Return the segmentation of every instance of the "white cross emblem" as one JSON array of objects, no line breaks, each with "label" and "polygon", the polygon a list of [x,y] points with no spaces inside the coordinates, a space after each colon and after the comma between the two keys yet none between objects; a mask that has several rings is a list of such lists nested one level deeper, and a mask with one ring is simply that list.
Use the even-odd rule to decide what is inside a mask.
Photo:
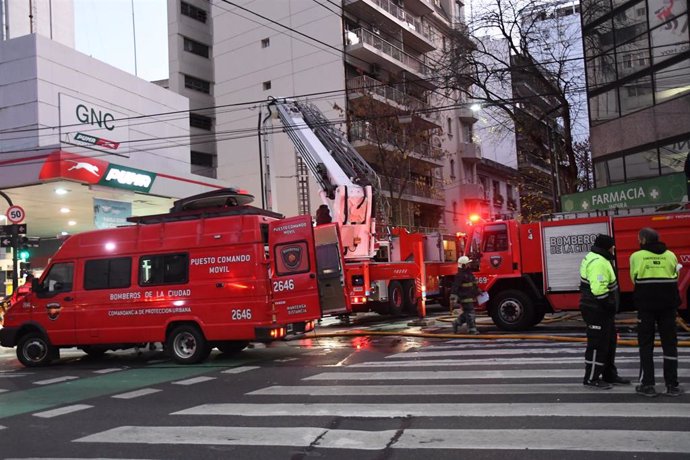
[{"label": "white cross emblem", "polygon": [[650,192],[650,197],[651,195],[652,199],[656,200],[660,194],[658,190],[656,188],[652,188]]},{"label": "white cross emblem", "polygon": [[589,203],[587,201],[583,201],[581,205],[584,210],[587,210],[589,206]]}]

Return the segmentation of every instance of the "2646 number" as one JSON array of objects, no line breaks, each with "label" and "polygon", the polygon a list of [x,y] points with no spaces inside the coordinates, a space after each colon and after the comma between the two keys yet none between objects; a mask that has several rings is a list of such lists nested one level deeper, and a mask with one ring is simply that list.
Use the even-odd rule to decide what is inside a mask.
[{"label": "2646 number", "polygon": [[252,319],[252,313],[250,309],[233,309],[232,311],[231,309],[232,320],[248,320]]},{"label": "2646 number", "polygon": [[275,292],[279,292],[293,290],[295,289],[294,280],[292,279],[287,279],[289,280],[285,280],[275,281],[273,283],[273,291]]}]

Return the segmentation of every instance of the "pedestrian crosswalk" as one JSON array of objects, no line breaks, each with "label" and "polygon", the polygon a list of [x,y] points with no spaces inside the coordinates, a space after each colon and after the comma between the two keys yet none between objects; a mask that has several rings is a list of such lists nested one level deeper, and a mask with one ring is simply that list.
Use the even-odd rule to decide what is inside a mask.
[{"label": "pedestrian crosswalk", "polygon": [[[611,390],[593,390],[580,384],[583,373],[583,345],[497,341],[485,344],[458,340],[393,354],[381,359],[321,368],[289,385],[268,385],[245,392],[238,402],[236,397],[193,405],[170,413],[166,423],[155,426],[133,425],[116,426],[75,439],[78,444],[127,444],[284,447],[351,451],[479,450],[483,451],[532,450],[637,453],[690,453],[690,436],[677,427],[687,426],[690,415],[690,397],[650,399],[635,396],[633,386],[616,386]],[[637,374],[637,350],[621,348],[618,360],[620,374],[629,377]],[[247,366],[219,372],[218,377],[237,379],[251,372],[270,372],[269,368]],[[342,427],[334,420],[353,420],[354,425]],[[688,353],[681,349],[681,364]],[[360,425],[369,429],[351,429]],[[649,420],[655,420],[651,430]]]},{"label": "pedestrian crosswalk", "polygon": [[[584,345],[543,342],[450,340],[373,358],[339,359],[317,367],[308,367],[311,358],[303,354],[304,361],[282,358],[268,364],[196,370],[180,366],[173,380],[150,376],[144,381],[144,372],[113,368],[92,371],[98,378],[135,371],[140,383],[101,400],[91,399],[38,410],[31,415],[47,420],[96,412],[105,400],[144,408],[148,398],[168,399],[167,392],[191,390],[202,396],[147,422],[133,415],[96,429],[79,428],[80,435],[69,440],[75,445],[99,448],[104,445],[194,446],[198,449],[230,446],[323,450],[321,457],[339,451],[341,455],[385,451],[388,458],[399,452],[415,458],[430,450],[499,452],[510,451],[515,455],[533,451],[551,451],[554,458],[568,452],[683,454],[690,452],[690,437],[684,428],[690,426],[690,397],[646,399],[634,394],[634,384],[601,391],[582,386]],[[616,356],[620,375],[630,378],[638,374],[637,349],[620,347]],[[33,381],[41,387],[78,384],[75,375]],[[689,350],[680,349],[680,381],[686,376]],[[275,378],[280,369],[299,369],[301,373],[293,378]],[[243,388],[242,392],[203,390],[225,384],[230,388]],[[266,382],[249,386],[246,382]]]}]

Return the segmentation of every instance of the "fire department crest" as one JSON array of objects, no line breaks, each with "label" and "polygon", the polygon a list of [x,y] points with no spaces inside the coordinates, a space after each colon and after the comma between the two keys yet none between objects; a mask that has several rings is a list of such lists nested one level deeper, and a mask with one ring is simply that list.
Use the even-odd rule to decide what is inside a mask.
[{"label": "fire department crest", "polygon": [[502,261],[502,256],[491,256],[490,259],[490,263],[492,267],[497,268],[501,265]]},{"label": "fire department crest", "polygon": [[281,257],[284,264],[287,268],[291,269],[295,269],[300,265],[302,258],[302,248],[298,246],[290,246],[282,249],[281,253]]},{"label": "fire department crest", "polygon": [[61,307],[60,304],[48,304],[47,307],[47,311],[49,319],[52,321],[56,320],[59,316],[61,311]]}]

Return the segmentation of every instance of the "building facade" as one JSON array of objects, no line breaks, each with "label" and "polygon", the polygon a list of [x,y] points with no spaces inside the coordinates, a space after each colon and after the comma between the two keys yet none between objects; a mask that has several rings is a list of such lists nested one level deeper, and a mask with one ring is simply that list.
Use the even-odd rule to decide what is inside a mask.
[{"label": "building facade", "polygon": [[[169,0],[170,88],[179,91],[188,77],[200,78],[204,83],[186,90],[194,113],[196,95],[201,98],[198,107],[214,106],[212,129],[216,142],[214,162],[217,177],[262,197],[262,205],[287,215],[311,213],[321,204],[318,187],[281,128],[264,110],[269,97],[295,97],[307,99],[319,107],[331,124],[340,128],[381,177],[381,185],[390,202],[389,221],[413,227],[455,230],[456,225],[464,225],[469,215],[462,194],[481,201],[485,194],[477,176],[476,164],[481,158],[481,150],[475,143],[471,127],[477,120],[462,97],[441,92],[438,76],[434,71],[448,45],[450,32],[464,26],[462,3],[449,0],[348,0],[324,3],[307,0],[272,1],[264,0],[213,4],[200,0]],[[209,45],[209,55],[199,67],[184,44],[187,38]],[[455,212],[449,210],[453,201],[460,203]]]},{"label": "building facade", "polygon": [[[175,199],[222,188],[221,182],[191,173],[188,110],[189,106],[186,98],[129,74],[40,35],[32,34],[0,42],[0,100],[4,101],[0,115],[0,188],[14,204],[24,208],[28,236],[41,238],[40,250],[45,256],[32,266],[37,269],[55,249],[63,235],[127,223],[126,216],[167,213]],[[7,270],[11,267],[11,257],[0,260],[0,269]],[[1,225],[8,224],[2,211]],[[2,208],[10,203],[0,198]]]},{"label": "building facade", "polygon": [[[595,182],[597,188],[673,175],[681,173],[690,148],[690,42],[687,1],[645,0],[637,1],[582,0],[583,41],[584,45]],[[626,206],[626,200],[616,200],[616,206]]]},{"label": "building facade", "polygon": [[74,49],[75,40],[74,35],[74,7],[73,0],[0,0],[0,41],[7,40],[30,34],[39,34],[63,44]]}]

